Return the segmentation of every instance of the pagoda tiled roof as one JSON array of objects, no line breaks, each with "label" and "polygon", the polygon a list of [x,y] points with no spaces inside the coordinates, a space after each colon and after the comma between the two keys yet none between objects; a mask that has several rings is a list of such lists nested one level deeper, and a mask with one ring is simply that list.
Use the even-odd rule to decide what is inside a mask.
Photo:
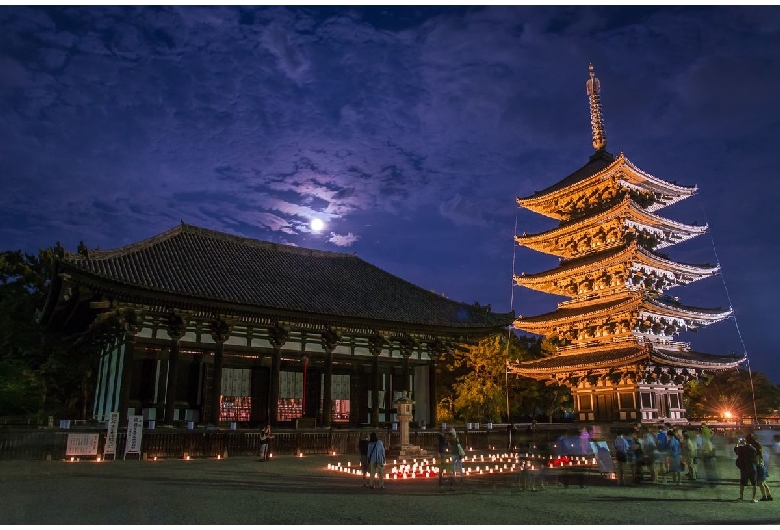
[{"label": "pagoda tiled roof", "polygon": [[686,271],[702,274],[713,274],[718,271],[720,267],[707,264],[690,264],[672,261],[647,250],[633,243],[612,248],[577,258],[562,260],[558,267],[537,273],[531,274],[525,274],[519,278],[538,279],[579,269],[586,269],[590,266],[614,260],[621,260],[628,255],[637,256],[644,262],[676,270],[682,269]]},{"label": "pagoda tiled roof", "polygon": [[691,186],[681,185],[658,178],[640,169],[636,165],[626,158],[622,152],[617,157],[603,149],[591,155],[587,163],[563,179],[548,187],[529,196],[517,198],[521,201],[540,199],[577,184],[601,173],[605,176],[612,174],[613,167],[623,166],[629,170],[632,176],[624,175],[627,179],[625,183],[630,186],[638,186],[652,191],[670,195],[666,200],[662,201],[650,208],[652,210],[672,204],[683,198],[690,196],[698,190],[696,185]]},{"label": "pagoda tiled roof", "polygon": [[521,374],[552,374],[558,372],[589,370],[626,366],[637,362],[646,361],[660,366],[694,368],[717,370],[734,368],[745,360],[745,356],[722,356],[689,351],[661,350],[639,344],[634,344],[626,347],[589,350],[582,353],[559,354],[536,360],[523,362],[512,365],[514,372]]},{"label": "pagoda tiled roof", "polygon": [[627,195],[626,198],[609,209],[588,217],[566,221],[558,226],[546,231],[534,234],[524,234],[514,238],[519,244],[533,248],[535,244],[573,232],[579,232],[589,227],[596,226],[616,217],[624,216],[634,222],[647,225],[680,234],[680,239],[676,241],[661,240],[658,244],[659,249],[705,233],[708,229],[708,225],[689,225],[651,213],[640,206]]},{"label": "pagoda tiled roof", "polygon": [[574,306],[566,306],[560,307],[554,311],[543,314],[530,317],[518,317],[517,324],[546,324],[555,321],[561,321],[579,318],[606,312],[611,313],[637,307],[641,304],[642,298],[641,294],[630,294],[630,295],[589,304],[585,304]]},{"label": "pagoda tiled roof", "polygon": [[646,296],[641,290],[622,296],[616,296],[604,301],[595,301],[595,303],[579,303],[572,305],[565,304],[561,305],[554,311],[530,317],[519,316],[515,323],[515,328],[530,330],[542,327],[553,326],[560,322],[591,318],[603,315],[635,310],[644,311],[661,315],[703,321],[710,323],[718,321],[728,317],[731,313],[731,309],[715,308],[702,308],[684,305],[667,296],[660,297]]},{"label": "pagoda tiled roof", "polygon": [[559,371],[570,371],[622,366],[650,358],[649,350],[637,344],[629,346],[620,348],[609,348],[602,350],[591,350],[583,353],[573,354],[557,354],[545,358],[519,363],[513,366],[518,373],[553,373]]},{"label": "pagoda tiled roof", "polygon": [[666,350],[658,348],[654,348],[652,354],[652,360],[660,365],[671,366],[701,368],[705,369],[715,367],[719,369],[735,368],[747,359],[745,355],[732,355],[726,356],[709,354],[687,350]]},{"label": "pagoda tiled roof", "polygon": [[542,197],[549,194],[577,183],[590,177],[606,169],[616,161],[615,156],[605,150],[601,150],[593,154],[587,163],[563,179],[552,185],[540,191],[536,191],[532,196],[525,197],[519,199],[524,200]]},{"label": "pagoda tiled roof", "polygon": [[262,310],[279,310],[366,320],[462,329],[502,328],[512,323],[513,313],[491,313],[487,307],[456,302],[397,277],[351,254],[308,249],[245,238],[181,223],[182,225],[146,240],[110,251],[89,251],[84,255],[67,252],[61,260],[64,269],[78,272],[85,277],[105,281],[115,289],[132,288],[152,297],[158,294],[174,295],[192,300],[224,302]]}]

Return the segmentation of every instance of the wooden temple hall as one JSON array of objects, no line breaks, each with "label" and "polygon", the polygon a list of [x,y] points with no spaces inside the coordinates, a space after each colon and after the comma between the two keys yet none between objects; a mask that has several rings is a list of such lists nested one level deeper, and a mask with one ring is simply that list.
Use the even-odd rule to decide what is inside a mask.
[{"label": "wooden temple hall", "polygon": [[452,348],[507,329],[515,315],[493,313],[487,307],[456,302],[402,280],[352,255],[274,244],[183,224],[147,240],[113,250],[93,251],[81,244],[76,254],[59,248],[49,296],[38,321],[47,329],[73,338],[73,347],[85,355],[95,355],[97,367],[92,413],[98,421],[118,410],[123,423],[129,412],[160,423],[189,422],[215,424],[235,421],[238,426],[255,427],[266,422],[277,425],[304,419],[302,423],[327,427],[334,424],[373,425],[394,420],[394,401],[406,390],[415,402],[413,422],[436,424],[435,374],[437,361]]},{"label": "wooden temple hall", "polygon": [[547,358],[509,365],[510,370],[519,375],[569,386],[580,421],[681,421],[685,418],[682,384],[706,371],[735,369],[746,357],[714,355],[694,351],[688,343],[676,341],[676,336],[723,320],[731,315],[731,309],[690,307],[666,292],[719,274],[718,265],[677,263],[665,253],[667,248],[707,232],[707,225],[686,224],[660,216],[658,211],[695,194],[696,186],[682,186],[650,175],[633,164],[621,152],[617,157],[608,152],[600,97],[601,85],[591,66],[586,88],[589,99],[594,153],[586,164],[560,181],[527,197],[516,199],[519,206],[558,221],[558,226],[541,233],[516,235],[516,244],[559,257],[559,265],[552,270],[514,276],[517,285],[566,298],[555,311],[543,315],[517,317],[515,328],[556,339],[559,345],[557,354]]}]

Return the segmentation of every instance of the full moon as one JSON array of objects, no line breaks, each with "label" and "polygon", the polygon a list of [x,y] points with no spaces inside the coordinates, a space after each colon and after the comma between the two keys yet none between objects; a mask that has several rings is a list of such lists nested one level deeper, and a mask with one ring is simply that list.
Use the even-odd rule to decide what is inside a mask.
[{"label": "full moon", "polygon": [[314,218],[316,219],[312,219],[310,225],[312,230],[316,232],[321,231],[324,227],[324,222],[320,219]]}]

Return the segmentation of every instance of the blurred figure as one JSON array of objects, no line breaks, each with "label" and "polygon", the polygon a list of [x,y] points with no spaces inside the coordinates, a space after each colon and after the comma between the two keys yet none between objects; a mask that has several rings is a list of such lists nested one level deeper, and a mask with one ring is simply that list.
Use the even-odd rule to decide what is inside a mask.
[{"label": "blurred figure", "polygon": [[698,477],[697,472],[697,455],[698,453],[696,443],[690,436],[687,431],[683,431],[683,461],[688,470],[687,475],[687,479],[696,481]]},{"label": "blurred figure", "polygon": [[658,424],[658,431],[656,435],[655,461],[656,475],[658,481],[663,481],[662,477],[668,473],[668,436],[669,429],[665,429],[663,423]]},{"label": "blurred figure", "polygon": [[667,431],[668,463],[667,471],[671,474],[672,482],[676,485],[681,485],[682,460],[682,446],[679,439],[672,430]]},{"label": "blurred figure", "polygon": [[438,436],[437,449],[439,460],[439,473],[438,482],[440,491],[443,491],[443,475],[445,470],[446,464],[446,458],[450,451],[450,447],[449,443],[447,439],[443,433],[439,433]]},{"label": "blurred figure", "polygon": [[659,467],[660,454],[657,450],[655,435],[648,430],[645,431],[644,437],[642,440],[642,447],[645,459],[645,465],[647,466],[651,482],[657,482],[659,475],[658,471]]},{"label": "blurred figure", "polygon": [[715,450],[713,443],[713,434],[711,429],[704,423],[702,423],[701,430],[702,442],[701,455],[705,479],[707,484],[714,487],[719,480],[716,468]]},{"label": "blurred figure", "polygon": [[634,484],[638,485],[642,482],[643,466],[645,465],[646,459],[643,448],[642,439],[642,434],[641,429],[635,433],[631,441],[631,453],[633,456],[634,461],[633,474]]},{"label": "blurred figure", "polygon": [[618,434],[613,443],[616,455],[616,470],[617,482],[619,486],[625,485],[625,469],[628,465],[628,460],[629,442],[622,434]]},{"label": "blurred figure", "polygon": [[780,434],[775,434],[773,437],[774,444],[773,445],[773,461],[779,463],[774,465],[780,465]]},{"label": "blurred figure", "polygon": [[590,451],[589,440],[590,436],[586,428],[583,427],[580,431],[579,439],[580,443],[580,454],[586,456],[588,455]]},{"label": "blurred figure", "polygon": [[465,451],[462,446],[458,438],[455,428],[452,428],[450,432],[450,443],[452,455],[452,475],[450,479],[450,489],[454,490],[454,482],[456,479],[459,471],[459,482],[463,483],[463,466],[462,462],[465,455]]}]

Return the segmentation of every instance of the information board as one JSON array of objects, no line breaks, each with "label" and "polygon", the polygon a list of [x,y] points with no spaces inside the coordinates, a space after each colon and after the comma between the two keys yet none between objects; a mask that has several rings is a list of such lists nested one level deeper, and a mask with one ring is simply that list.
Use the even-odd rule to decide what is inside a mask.
[{"label": "information board", "polygon": [[103,455],[111,454],[116,456],[118,427],[119,421],[119,412],[112,412],[109,417],[107,429],[106,439]]},{"label": "information board", "polygon": [[68,433],[66,452],[66,456],[96,456],[97,454],[99,439],[99,433]]},{"label": "information board", "polygon": [[143,419],[143,415],[132,415],[128,417],[128,424],[126,444],[125,452],[125,456],[130,453],[135,453],[140,455],[142,445]]}]

